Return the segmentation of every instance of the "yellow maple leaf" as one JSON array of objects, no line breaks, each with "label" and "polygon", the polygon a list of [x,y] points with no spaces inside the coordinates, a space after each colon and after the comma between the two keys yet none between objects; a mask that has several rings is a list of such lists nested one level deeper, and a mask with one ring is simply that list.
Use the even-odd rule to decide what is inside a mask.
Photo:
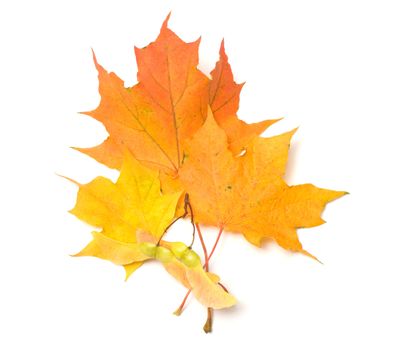
[{"label": "yellow maple leaf", "polygon": [[[168,272],[187,288],[191,289],[198,300],[206,307],[221,308],[230,307],[236,303],[236,299],[224,290],[217,284],[219,277],[204,271],[200,263],[200,258],[192,250],[181,243],[165,242],[160,239],[169,225],[172,221],[181,192],[166,195],[161,193],[158,172],[144,167],[127,152],[122,167],[120,175],[116,183],[102,177],[97,178],[85,185],[79,185],[79,189],[76,204],[71,213],[88,223],[101,228],[101,232],[92,232],[93,239],[86,247],[74,256],[92,256],[104,259],[125,267],[127,279],[145,261],[154,258],[161,261]],[[179,260],[169,248],[174,248],[177,244],[190,254],[195,260],[185,259]]]},{"label": "yellow maple leaf", "polygon": [[109,260],[120,265],[128,265],[126,269],[128,276],[139,266],[139,262],[149,258],[141,253],[137,245],[136,233],[139,228],[150,233],[155,239],[159,239],[174,217],[177,203],[181,193],[161,194],[158,172],[147,168],[142,165],[126,152],[120,175],[116,183],[100,176],[87,184],[79,185],[76,205],[70,212],[80,219],[94,226],[99,227],[103,231],[93,233],[93,240],[76,256],[90,255]]}]

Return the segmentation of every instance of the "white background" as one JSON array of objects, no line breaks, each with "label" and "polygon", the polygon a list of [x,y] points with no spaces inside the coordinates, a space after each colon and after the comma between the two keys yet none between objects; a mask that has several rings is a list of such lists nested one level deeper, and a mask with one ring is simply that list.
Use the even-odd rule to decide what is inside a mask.
[{"label": "white background", "polygon": [[[38,1],[2,1],[0,7],[1,224],[0,229],[0,349],[6,349],[198,349],[231,348],[268,349],[399,349],[399,242],[399,207],[400,29],[399,1],[338,0],[334,1],[232,1]],[[224,37],[237,82],[246,81],[241,98],[240,117],[249,122],[269,118],[286,117],[267,132],[271,135],[299,126],[291,151],[287,179],[290,184],[311,182],[321,187],[349,191],[351,195],[330,204],[324,214],[327,225],[299,232],[304,246],[323,261],[324,266],[302,256],[288,253],[273,245],[258,249],[250,245],[239,235],[224,235],[211,265],[240,302],[234,310],[215,313],[214,333],[205,336],[202,329],[206,311],[193,299],[181,317],[171,315],[186,292],[159,265],[151,264],[137,271],[126,284],[123,269],[98,259],[69,257],[89,242],[91,228],[66,212],[74,205],[77,188],[55,174],[63,174],[85,183],[100,174],[116,179],[117,173],[72,150],[68,146],[91,146],[99,143],[107,134],[97,122],[76,113],[95,108],[99,101],[97,77],[90,51],[91,46],[103,65],[121,76],[130,85],[135,83],[136,73],[133,45],[142,47],[155,39],[164,18],[171,9],[170,27],[185,40],[194,40],[201,34],[200,68],[208,74],[217,59],[220,40]],[[178,226],[172,236],[177,237],[189,227],[185,223]],[[210,245],[215,236],[215,231],[206,232]]]}]

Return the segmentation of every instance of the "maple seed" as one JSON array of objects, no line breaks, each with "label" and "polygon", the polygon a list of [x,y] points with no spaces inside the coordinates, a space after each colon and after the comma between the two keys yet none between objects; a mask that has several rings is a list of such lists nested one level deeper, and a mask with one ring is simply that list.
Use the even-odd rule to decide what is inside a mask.
[{"label": "maple seed", "polygon": [[188,248],[184,243],[180,242],[175,242],[171,244],[171,250],[173,254],[174,254],[176,258],[181,259],[183,255],[188,249]]},{"label": "maple seed", "polygon": [[199,256],[193,250],[189,249],[188,249],[182,254],[181,259],[182,263],[191,268],[195,267],[201,264],[201,261]]},{"label": "maple seed", "polygon": [[168,249],[162,246],[158,246],[156,250],[155,257],[158,260],[163,263],[167,263],[171,261],[173,258],[174,257],[171,251]]},{"label": "maple seed", "polygon": [[156,252],[157,248],[156,244],[148,242],[144,242],[140,244],[140,249],[142,253],[150,257],[155,258],[156,256]]}]

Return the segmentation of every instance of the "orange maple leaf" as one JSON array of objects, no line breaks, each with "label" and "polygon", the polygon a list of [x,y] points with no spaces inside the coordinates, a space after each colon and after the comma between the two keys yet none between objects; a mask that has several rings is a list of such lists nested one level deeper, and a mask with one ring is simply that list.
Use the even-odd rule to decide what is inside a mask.
[{"label": "orange maple leaf", "polygon": [[141,49],[135,47],[138,69],[138,84],[126,89],[124,83],[115,73],[108,73],[98,62],[94,54],[93,55],[99,78],[100,105],[94,110],[84,113],[103,123],[110,136],[103,143],[96,147],[78,150],[113,168],[121,168],[123,153],[125,146],[140,162],[169,174],[176,174],[181,166],[184,158],[183,142],[192,136],[202,125],[206,119],[209,102],[215,110],[218,123],[227,133],[234,150],[240,151],[252,137],[261,133],[275,121],[266,121],[254,124],[247,124],[237,118],[235,109],[238,105],[241,86],[234,83],[231,71],[222,44],[221,51],[221,58],[213,72],[211,80],[197,68],[199,39],[191,43],[186,43],[167,27],[169,15],[163,23],[159,36],[153,43]]},{"label": "orange maple leaf", "polygon": [[264,132],[268,127],[279,120],[266,120],[258,123],[248,124],[238,118],[236,114],[238,110],[239,106],[240,93],[244,84],[237,84],[234,80],[231,68],[225,50],[224,41],[222,41],[220,49],[220,58],[211,74],[212,79],[210,83],[209,92],[209,103],[215,119],[218,124],[226,133],[230,148],[235,154],[240,153],[250,140]]},{"label": "orange maple leaf", "polygon": [[254,139],[243,156],[237,157],[230,151],[226,134],[216,123],[210,110],[208,118],[202,127],[186,145],[188,157],[179,173],[181,183],[190,196],[197,222],[214,226],[234,232],[242,232],[248,241],[259,246],[264,238],[272,238],[285,249],[302,252],[309,255],[302,247],[296,232],[297,228],[318,226],[323,223],[320,214],[327,203],[346,194],[345,192],[321,189],[309,184],[293,186],[288,186],[283,179],[291,137],[296,130],[274,137]]}]

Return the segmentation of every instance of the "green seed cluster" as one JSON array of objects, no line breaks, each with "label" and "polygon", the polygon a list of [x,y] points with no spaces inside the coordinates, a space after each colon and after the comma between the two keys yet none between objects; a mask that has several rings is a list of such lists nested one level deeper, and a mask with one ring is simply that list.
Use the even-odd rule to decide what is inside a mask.
[{"label": "green seed cluster", "polygon": [[170,243],[171,249],[152,243],[148,242],[140,243],[140,248],[141,252],[149,257],[156,259],[163,263],[169,263],[175,258],[182,262],[186,267],[193,268],[200,265],[201,263],[200,257],[192,249],[181,242],[176,242]]}]

